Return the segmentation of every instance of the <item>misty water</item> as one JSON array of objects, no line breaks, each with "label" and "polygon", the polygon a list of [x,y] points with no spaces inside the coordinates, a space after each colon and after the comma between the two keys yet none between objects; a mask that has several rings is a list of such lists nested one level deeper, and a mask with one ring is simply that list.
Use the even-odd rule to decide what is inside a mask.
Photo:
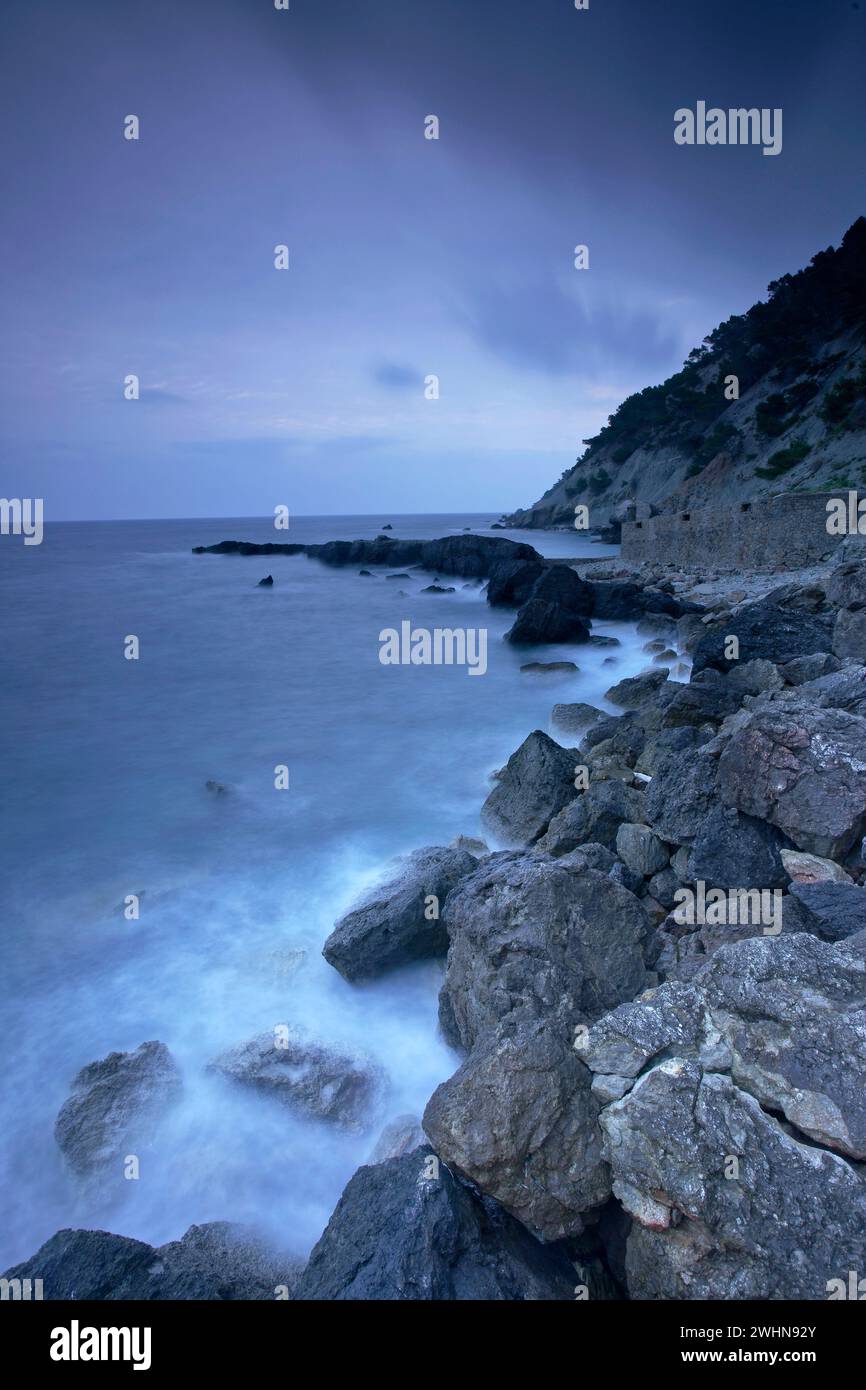
[{"label": "misty water", "polygon": [[[488,608],[478,584],[438,596],[420,592],[433,577],[414,570],[407,580],[367,579],[302,557],[193,556],[191,546],[229,539],[314,541],[375,535],[390,520],[394,536],[429,538],[489,526],[490,517],[295,518],[287,535],[265,520],[48,524],[41,547],[4,537],[0,552],[4,616],[2,893],[3,1043],[0,1268],[28,1256],[60,1227],[98,1227],[158,1243],[179,1237],[191,1223],[223,1219],[259,1224],[301,1254],[318,1238],[349,1176],[369,1155],[384,1122],[421,1109],[458,1060],[436,1032],[440,962],[414,967],[367,985],[347,985],[319,954],[336,918],[398,853],[482,832],[479,817],[490,776],[533,728],[547,729],[555,701],[601,702],[604,689],[649,661],[632,624],[601,623],[593,631],[619,636],[621,647],[513,649],[501,640],[514,614]],[[68,1171],[53,1138],[54,1119],[81,1065],[149,1039],[167,1043],[183,1073],[183,1101],[165,1115],[153,1148],[142,1152],[140,1180],[117,1178],[85,1197]],[[390,1079],[387,1104],[364,1135],[345,1135],[205,1071],[220,1050],[285,1023],[318,1041],[371,1054]],[[478,678],[459,667],[393,667],[379,664],[379,631],[405,619],[418,626],[483,626],[489,630],[488,671]],[[550,557],[607,554],[576,534],[490,533],[529,541]],[[581,672],[554,678],[520,674],[522,662],[576,658]],[[122,907],[128,894],[141,895],[140,920],[126,920]],[[274,789],[275,765],[290,767],[290,790]],[[140,638],[140,660],[123,659],[127,634]],[[267,572],[275,577],[272,591],[255,587]],[[208,778],[226,786],[221,796],[206,789]]]}]

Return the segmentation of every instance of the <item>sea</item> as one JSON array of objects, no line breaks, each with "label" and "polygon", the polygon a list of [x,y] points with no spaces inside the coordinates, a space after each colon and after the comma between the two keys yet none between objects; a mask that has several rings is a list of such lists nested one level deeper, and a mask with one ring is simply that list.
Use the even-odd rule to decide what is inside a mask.
[{"label": "sea", "polygon": [[[460,1062],[436,1028],[442,962],[422,963],[360,986],[347,984],[321,957],[322,944],[340,915],[406,851],[484,833],[478,814],[497,770],[532,729],[549,730],[553,703],[580,700],[605,706],[604,690],[649,661],[633,623],[597,623],[621,645],[516,649],[502,640],[514,614],[487,606],[481,586],[443,576],[455,593],[424,594],[435,575],[413,570],[399,581],[326,566],[308,557],[194,555],[191,548],[227,539],[315,542],[380,534],[427,539],[471,531],[530,542],[547,557],[596,557],[616,552],[577,534],[491,530],[492,515],[292,517],[288,531],[275,532],[272,517],[46,524],[41,546],[0,537],[0,582],[4,628],[0,714],[3,743],[0,926],[4,1060],[0,1120],[0,1269],[28,1257],[60,1227],[99,1228],[158,1244],[179,1238],[192,1223],[225,1220],[250,1224],[302,1256],[320,1236],[348,1178],[370,1155],[382,1126],[397,1115],[420,1114],[432,1091]],[[79,1068],[154,1038],[167,1044],[183,1075],[182,1097],[162,1118],[136,1178],[83,1188],[71,1175],[53,1137],[54,1121]],[[207,1069],[219,1052],[282,1024],[323,1045],[370,1056],[388,1076],[387,1098],[368,1132],[355,1135],[312,1121]],[[489,663],[482,678],[459,666],[393,666],[380,662],[380,632],[407,619],[415,626],[486,627]],[[520,673],[528,661],[577,660],[579,671],[549,678]],[[137,919],[125,910],[132,895],[140,901]],[[126,659],[134,636],[139,659]]]}]

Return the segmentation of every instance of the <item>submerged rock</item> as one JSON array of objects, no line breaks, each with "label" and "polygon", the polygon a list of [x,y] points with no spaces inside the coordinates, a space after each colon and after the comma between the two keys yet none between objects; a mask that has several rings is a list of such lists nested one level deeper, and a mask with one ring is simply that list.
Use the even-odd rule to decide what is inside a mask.
[{"label": "submerged rock", "polygon": [[396,875],[370,891],[361,902],[338,921],[323,948],[325,959],[349,981],[375,977],[387,970],[418,960],[446,954],[448,942],[441,916],[441,908],[452,888],[478,865],[476,858],[464,848],[430,847],[418,850],[401,860]]},{"label": "submerged rock", "polygon": [[479,1198],[442,1166],[429,1148],[419,1148],[409,1155],[359,1169],[348,1184],[294,1291],[298,1300],[500,1301],[573,1300],[575,1269],[564,1254],[541,1244],[517,1221],[488,1199]]},{"label": "submerged rock", "polygon": [[160,1119],[181,1094],[180,1074],[167,1047],[160,1041],[143,1042],[133,1053],[115,1052],[82,1068],[73,1080],[72,1094],[59,1111],[54,1130],[55,1138],[71,1168],[81,1176],[93,1176],[114,1168],[120,1180],[125,1156],[151,1146]]},{"label": "submerged rock", "polygon": [[386,1089],[384,1073],[370,1058],[357,1054],[347,1054],[300,1037],[291,1031],[277,1030],[261,1035],[224,1053],[212,1062],[208,1068],[236,1082],[271,1096],[307,1117],[327,1122],[351,1131],[362,1131],[369,1126]]},{"label": "submerged rock", "polygon": [[258,581],[257,587],[272,587],[274,583],[273,577],[269,575]]}]

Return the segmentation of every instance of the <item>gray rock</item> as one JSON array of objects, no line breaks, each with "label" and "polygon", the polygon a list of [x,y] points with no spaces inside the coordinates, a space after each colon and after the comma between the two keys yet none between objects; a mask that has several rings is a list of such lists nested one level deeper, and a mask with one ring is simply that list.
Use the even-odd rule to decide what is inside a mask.
[{"label": "gray rock", "polygon": [[866,928],[866,890],[857,886],[849,880],[843,881],[825,880],[811,883],[797,882],[791,883],[791,894],[799,906],[798,918],[803,929],[819,936],[824,940],[832,942],[841,941]]},{"label": "gray rock", "polygon": [[[801,656],[826,652],[831,649],[831,617],[822,614],[812,615],[764,601],[745,606],[736,614],[713,626],[698,643],[693,652],[693,676],[709,666],[724,672],[741,662],[748,662],[759,659],[782,665]],[[739,643],[739,656],[734,660],[726,655],[727,639],[736,635]]]},{"label": "gray rock", "polygon": [[619,828],[624,821],[636,821],[643,817],[644,793],[626,785],[620,778],[610,778],[591,783],[587,791],[581,794],[552,819],[546,833],[537,843],[537,848],[555,856],[566,854],[586,843],[595,842],[613,850]]},{"label": "gray rock", "polygon": [[843,564],[834,569],[826,586],[827,599],[837,608],[848,608],[857,605],[866,605],[866,562],[855,560]]},{"label": "gray rock", "polygon": [[602,1136],[597,1122],[599,1105],[591,1093],[591,1074],[575,1053],[570,1036],[537,1020],[519,1024],[511,1031],[492,1033],[479,1043],[455,1075],[436,1089],[425,1111],[423,1124],[432,1145],[448,1167],[470,1179],[486,1194],[494,1198],[542,1240],[553,1241],[583,1233],[583,1214],[602,1205],[610,1195],[609,1171],[601,1156]]},{"label": "gray rock", "polygon": [[711,807],[697,832],[688,865],[689,878],[694,881],[703,880],[708,886],[728,888],[784,888],[789,878],[780,855],[790,842],[773,826],[730,808],[718,804]]},{"label": "gray rock", "polygon": [[451,894],[445,909],[451,943],[440,1001],[440,1021],[447,1041],[468,1050],[486,1033],[506,1021],[541,1019],[568,1031],[584,1018],[595,1017],[625,998],[632,998],[647,983],[642,953],[647,931],[647,916],[635,896],[595,869],[577,873],[561,862],[539,854],[505,853],[491,856]]},{"label": "gray rock", "polygon": [[716,760],[705,753],[688,751],[667,758],[658,769],[647,789],[644,819],[664,841],[677,845],[692,845],[704,821],[716,803],[716,786],[718,767]]},{"label": "gray rock", "polygon": [[810,655],[798,658],[786,663],[780,668],[780,672],[785,682],[790,685],[797,686],[829,674],[837,672],[840,668],[839,660],[828,653],[815,653]]},{"label": "gray rock", "polygon": [[419,1148],[412,1154],[358,1170],[348,1184],[298,1284],[295,1296],[298,1300],[503,1301],[573,1300],[576,1280],[573,1266],[560,1250],[543,1246],[517,1221],[490,1200],[477,1197],[437,1161],[430,1148]]},{"label": "gray rock", "polygon": [[427,1142],[419,1119],[416,1115],[407,1114],[396,1117],[384,1127],[368,1160],[369,1164],[377,1164],[391,1158],[401,1157],[412,1152]]},{"label": "gray rock", "polygon": [[385,1078],[380,1068],[367,1057],[340,1052],[303,1038],[291,1031],[263,1034],[222,1054],[208,1067],[234,1081],[269,1095],[302,1114],[355,1132],[365,1130],[371,1122],[385,1092]]},{"label": "gray rock", "polygon": [[653,700],[668,679],[667,670],[648,670],[636,676],[623,679],[607,691],[605,697],[614,704],[626,709],[634,710]]},{"label": "gray rock", "polygon": [[782,849],[781,858],[786,873],[794,883],[812,883],[825,881],[850,882],[849,877],[841,866],[831,860],[799,851]]},{"label": "gray rock", "polygon": [[617,831],[616,850],[619,857],[630,870],[644,877],[649,877],[666,867],[669,861],[669,853],[656,834],[648,826],[634,823],[623,823]]},{"label": "gray rock", "polygon": [[42,1279],[44,1299],[61,1301],[196,1300],[266,1300],[291,1294],[304,1263],[293,1256],[275,1250],[253,1229],[220,1221],[191,1227],[181,1239],[156,1248],[137,1240],[97,1230],[59,1230],[28,1260],[7,1270],[2,1278]]},{"label": "gray rock", "polygon": [[441,909],[449,892],[462,878],[476,867],[477,859],[463,848],[427,847],[416,851],[401,861],[397,873],[365,896],[362,902],[339,920],[325,943],[322,953],[331,965],[350,981],[374,977],[389,969],[423,959],[444,955],[447,950],[447,935],[441,921]]},{"label": "gray rock", "polygon": [[576,796],[574,782],[577,760],[575,750],[567,751],[541,731],[535,730],[510,757],[496,784],[483,805],[481,815],[483,823],[504,845],[530,845],[544,833],[551,819]]},{"label": "gray rock", "polygon": [[732,736],[719,761],[719,791],[724,803],[777,826],[799,848],[829,858],[841,858],[862,835],[866,822],[866,720],[836,709],[820,709],[804,704],[776,704],[755,710],[741,729]]},{"label": "gray rock", "polygon": [[558,728],[566,732],[582,732],[603,720],[607,717],[604,712],[591,705],[584,703],[575,703],[571,704],[556,704],[553,708],[551,720]]},{"label": "gray rock", "polygon": [[832,649],[836,657],[842,659],[851,659],[861,662],[866,661],[866,610],[841,610],[837,615],[833,630]]},{"label": "gray rock", "polygon": [[141,1044],[133,1053],[113,1052],[103,1059],[83,1067],[72,1081],[72,1093],[58,1113],[53,1134],[67,1162],[76,1174],[83,1177],[95,1177],[114,1168],[119,1179],[122,1175],[122,1163],[128,1153],[138,1153],[152,1145],[158,1124],[167,1109],[179,1099],[181,1091],[180,1074],[166,1046],[162,1042],[150,1041]]},{"label": "gray rock", "polygon": [[862,1268],[866,1245],[866,1183],[840,1158],[796,1141],[728,1077],[701,1072],[699,1065],[673,1057],[654,1068],[621,1100],[608,1106],[601,1115],[614,1170],[614,1190],[636,1220],[628,1239],[627,1276],[631,1298],[691,1300],[790,1299],[824,1300],[829,1280]]},{"label": "gray rock", "polygon": [[689,726],[700,727],[708,723],[719,723],[739,708],[743,697],[742,691],[732,688],[722,676],[713,681],[693,681],[687,685],[679,686],[662,715],[662,726],[666,728]]},{"label": "gray rock", "polygon": [[594,598],[592,586],[581,580],[575,571],[564,565],[552,565],[544,571],[536,581],[529,597],[519,610],[515,622],[506,634],[506,640],[514,644],[586,642],[590,635],[589,615],[592,611]]}]

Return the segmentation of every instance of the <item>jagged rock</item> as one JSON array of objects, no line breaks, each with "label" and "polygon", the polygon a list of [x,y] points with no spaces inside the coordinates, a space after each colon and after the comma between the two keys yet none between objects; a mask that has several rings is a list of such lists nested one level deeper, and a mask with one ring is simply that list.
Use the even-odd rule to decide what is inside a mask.
[{"label": "jagged rock", "polygon": [[619,826],[616,838],[616,852],[625,865],[635,873],[644,877],[649,877],[666,867],[669,861],[669,853],[656,834],[646,825],[625,822]]},{"label": "jagged rock", "polygon": [[379,1067],[368,1058],[357,1054],[350,1055],[302,1038],[290,1030],[278,1030],[271,1034],[265,1033],[224,1053],[212,1062],[209,1068],[236,1082],[271,1096],[304,1115],[355,1132],[367,1129],[385,1092],[385,1078]]},{"label": "jagged rock", "polygon": [[437,1088],[426,1108],[423,1123],[431,1144],[448,1167],[468,1178],[546,1242],[581,1234],[584,1228],[583,1214],[602,1205],[610,1195],[609,1169],[601,1158],[602,1136],[597,1121],[600,1106],[591,1093],[591,1074],[575,1053],[570,1036],[537,1020],[519,1024],[511,1032],[493,1033],[478,1044],[454,1076]]},{"label": "jagged rock", "polygon": [[45,1300],[123,1301],[132,1300],[266,1300],[292,1293],[304,1263],[293,1256],[275,1250],[253,1229],[221,1221],[190,1227],[182,1239],[155,1248],[141,1241],[102,1231],[65,1229],[57,1232],[28,1260],[6,1271],[2,1278],[42,1279]]},{"label": "jagged rock", "polygon": [[816,702],[826,708],[835,708],[866,717],[866,668],[858,666],[844,668],[838,672],[814,679],[803,685],[797,693],[802,697]]},{"label": "jagged rock", "polygon": [[676,904],[675,894],[680,886],[680,879],[672,867],[665,867],[651,877],[648,886],[648,891],[669,913]]},{"label": "jagged rock", "polygon": [[664,728],[658,734],[648,737],[636,759],[634,765],[636,770],[652,777],[657,773],[671,755],[700,748],[711,739],[713,726],[698,728],[688,725],[675,728]]},{"label": "jagged rock", "polygon": [[295,1297],[300,1300],[503,1301],[573,1300],[577,1281],[570,1261],[557,1249],[543,1246],[517,1221],[489,1199],[479,1198],[437,1162],[430,1148],[419,1148],[412,1154],[358,1170],[348,1184],[297,1286]]},{"label": "jagged rock", "polygon": [[863,959],[805,933],[754,938],[722,946],[708,957],[689,983],[671,980],[632,1004],[624,1004],[591,1026],[577,1053],[593,1072],[632,1079],[662,1057],[694,1060],[709,1070],[730,1072],[735,1083],[812,1139],[857,1159],[866,1156],[866,972]]},{"label": "jagged rock", "polygon": [[531,561],[503,562],[494,569],[487,586],[487,601],[492,606],[520,606],[528,600],[535,584],[547,567],[542,561]]},{"label": "jagged rock", "polygon": [[181,1090],[180,1074],[167,1047],[162,1042],[150,1041],[141,1044],[133,1053],[115,1052],[82,1068],[73,1080],[72,1094],[59,1111],[54,1130],[55,1138],[69,1165],[79,1176],[92,1177],[115,1167],[119,1179],[124,1156],[151,1146],[159,1122],[167,1109],[179,1098]]},{"label": "jagged rock", "polygon": [[390,1158],[401,1157],[412,1152],[427,1142],[419,1119],[416,1115],[408,1114],[396,1117],[384,1127],[368,1160],[371,1165],[383,1162]]},{"label": "jagged rock", "polygon": [[708,723],[719,723],[739,708],[742,702],[742,692],[730,687],[722,676],[718,676],[716,681],[696,680],[678,688],[662,713],[661,723],[664,728],[674,728],[686,726],[700,727]]},{"label": "jagged rock", "polygon": [[274,583],[273,577],[269,575],[258,581],[257,587],[272,587]]},{"label": "jagged rock", "polygon": [[350,981],[374,977],[390,969],[422,959],[444,955],[448,944],[440,910],[448,894],[460,879],[476,867],[477,859],[463,848],[427,847],[416,851],[399,862],[398,872],[384,883],[370,891],[360,903],[340,919],[325,942],[322,953],[331,965]]},{"label": "jagged rock", "polygon": [[855,560],[842,564],[834,569],[826,586],[827,599],[837,608],[847,608],[866,604],[866,562]]},{"label": "jagged rock", "polygon": [[451,843],[452,848],[468,853],[476,859],[491,852],[485,840],[460,834],[455,836]]},{"label": "jagged rock", "polygon": [[592,612],[593,596],[591,586],[587,584],[568,566],[554,565],[544,571],[534,584],[530,596],[519,610],[515,622],[506,634],[506,639],[514,644],[584,642],[589,639],[590,631],[587,615]]},{"label": "jagged rock", "polygon": [[566,732],[583,732],[607,718],[604,712],[591,705],[584,703],[575,703],[571,704],[556,704],[553,708],[551,717],[552,721],[557,727]]},{"label": "jagged rock", "polygon": [[696,754],[690,751],[668,757],[658,768],[647,790],[644,818],[663,840],[676,845],[692,845],[704,821],[716,803],[715,787],[718,771],[717,761],[699,750]]},{"label": "jagged rock", "polygon": [[790,685],[797,686],[829,674],[837,672],[840,668],[840,663],[838,659],[828,653],[816,653],[798,658],[786,663],[780,668],[780,672],[785,682]]},{"label": "jagged rock", "polygon": [[644,794],[615,777],[591,783],[588,789],[569,804],[552,819],[546,832],[537,842],[537,848],[554,856],[564,855],[584,844],[592,842],[604,845],[608,849],[614,848],[619,827],[624,821],[637,821],[644,816]]},{"label": "jagged rock", "polygon": [[837,615],[833,630],[832,649],[836,657],[842,659],[853,659],[861,662],[866,661],[866,610],[841,610]]},{"label": "jagged rock", "polygon": [[[631,1298],[687,1300],[794,1299],[822,1300],[827,1297],[828,1281],[863,1267],[866,1244],[866,1185],[853,1168],[835,1156],[796,1141],[726,1076],[702,1073],[698,1065],[675,1058],[658,1064],[623,1100],[610,1104],[600,1117],[614,1161],[614,1190],[635,1218],[627,1248],[627,1278]],[[738,1163],[738,1177],[726,1177],[732,1158]]]},{"label": "jagged rock", "polygon": [[[580,752],[593,767],[603,758],[613,759],[628,767],[633,767],[645,746],[646,736],[643,726],[630,714],[600,723],[587,733]],[[599,737],[603,732],[609,735],[603,738]]]},{"label": "jagged rock", "polygon": [[842,867],[831,860],[799,851],[784,848],[780,853],[783,866],[786,873],[794,883],[811,883],[827,881],[851,881]]},{"label": "jagged rock", "polygon": [[490,856],[451,893],[445,911],[450,940],[445,979],[440,996],[440,1020],[446,1040],[469,1050],[482,1035],[507,1020],[543,1019],[566,1030],[586,1017],[594,1017],[623,999],[633,997],[647,982],[642,955],[648,919],[636,897],[595,869],[576,874],[569,866],[540,854],[509,852]]},{"label": "jagged rock", "polygon": [[576,794],[574,783],[576,760],[575,752],[564,749],[540,730],[535,730],[510,757],[495,786],[482,806],[481,817],[486,827],[504,844],[531,844],[543,834],[549,822]]},{"label": "jagged rock", "polygon": [[[739,662],[763,659],[779,666],[801,656],[826,652],[831,649],[831,618],[826,614],[813,615],[784,608],[770,602],[760,602],[748,605],[722,623],[712,627],[698,643],[693,653],[693,675],[710,666],[726,672]],[[739,643],[738,657],[734,660],[725,653],[727,639],[735,635]]]},{"label": "jagged rock", "polygon": [[456,591],[454,586],[442,586],[435,583],[425,587],[421,591],[422,593],[441,594],[453,593]]},{"label": "jagged rock", "polygon": [[866,928],[866,890],[849,881],[824,881],[814,882],[795,882],[791,884],[791,895],[798,905],[792,915],[801,928],[831,942],[841,941]]},{"label": "jagged rock", "polygon": [[821,709],[810,705],[774,704],[755,710],[730,741],[719,759],[719,792],[724,803],[777,826],[800,849],[834,859],[842,858],[866,828],[866,720],[836,709]]},{"label": "jagged rock", "polygon": [[716,804],[710,808],[695,837],[688,867],[689,879],[704,880],[709,887],[782,888],[787,885],[788,877],[781,855],[789,843],[781,832],[765,822],[743,814],[732,808]]},{"label": "jagged rock", "polygon": [[630,710],[636,709],[652,700],[657,694],[660,688],[667,682],[668,674],[666,670],[650,670],[633,677],[625,678],[607,691],[605,697],[614,704]]}]

